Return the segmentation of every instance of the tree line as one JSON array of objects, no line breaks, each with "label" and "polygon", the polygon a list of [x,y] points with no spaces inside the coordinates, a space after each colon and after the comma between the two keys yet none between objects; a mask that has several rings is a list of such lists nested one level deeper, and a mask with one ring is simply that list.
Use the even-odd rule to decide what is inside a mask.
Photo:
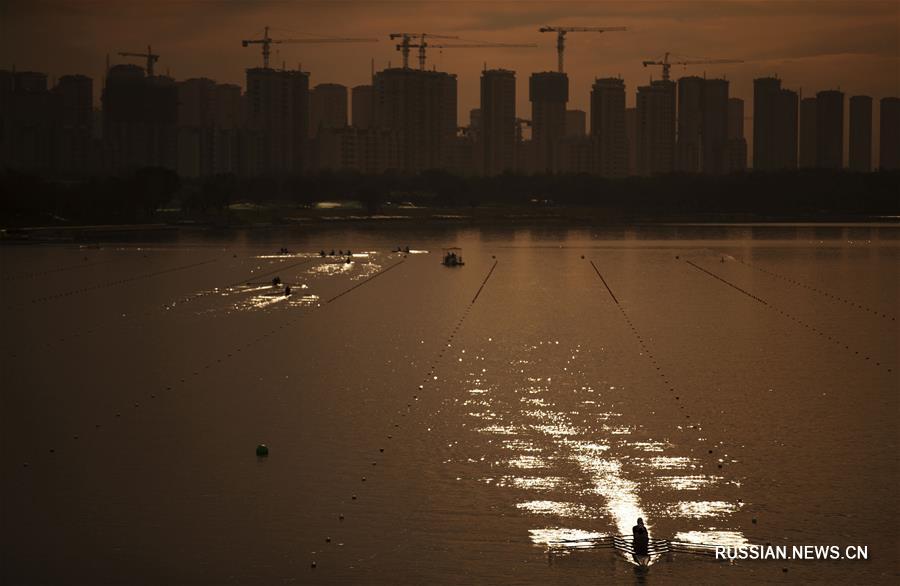
[{"label": "tree line", "polygon": [[401,202],[423,208],[449,208],[574,206],[596,208],[607,216],[650,219],[723,216],[819,219],[844,217],[900,215],[900,171],[857,173],[848,171],[802,170],[775,172],[748,172],[725,175],[672,174],[614,179],[584,174],[506,174],[490,177],[467,177],[436,170],[413,175],[386,173],[378,175],[326,171],[306,175],[245,177],[222,175],[202,179],[184,178],[165,168],[144,168],[125,176],[72,181],[51,181],[36,175],[8,170],[0,174],[0,221],[5,226],[67,223],[137,223],[184,217],[204,219],[221,218],[234,203],[304,208],[322,201],[357,202],[365,214],[378,214]]}]

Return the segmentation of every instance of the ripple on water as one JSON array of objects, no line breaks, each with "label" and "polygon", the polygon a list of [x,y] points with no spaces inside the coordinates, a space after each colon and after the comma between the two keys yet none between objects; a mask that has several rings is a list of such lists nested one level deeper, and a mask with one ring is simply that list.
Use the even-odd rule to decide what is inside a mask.
[{"label": "ripple on water", "polygon": [[719,530],[712,528],[707,529],[709,530],[701,531],[679,532],[674,536],[674,540],[691,543],[713,545],[738,546],[750,544],[749,542],[740,531]]},{"label": "ripple on water", "polygon": [[591,545],[594,540],[603,537],[603,534],[594,532],[577,529],[556,527],[554,528],[548,528],[530,529],[529,534],[531,541],[537,545],[546,545],[562,543],[572,547],[582,547]]},{"label": "ripple on water", "polygon": [[524,455],[520,455],[507,461],[509,466],[522,469],[533,469],[546,468],[547,464],[545,460],[538,456]]},{"label": "ripple on water", "polygon": [[497,479],[495,485],[503,487],[513,487],[525,490],[546,491],[558,488],[566,483],[566,479],[558,476],[543,477],[535,476],[504,476]]},{"label": "ripple on water", "polygon": [[726,514],[735,512],[738,507],[730,503],[722,501],[683,501],[674,505],[669,512],[674,516],[679,516],[696,518],[721,516]]},{"label": "ripple on water", "polygon": [[577,503],[564,502],[547,500],[536,500],[515,504],[518,509],[527,511],[533,514],[546,515],[551,515],[561,517],[586,518],[594,518],[593,513],[584,505]]},{"label": "ripple on water", "polygon": [[648,459],[636,458],[632,460],[642,466],[653,468],[660,470],[672,470],[692,468],[696,468],[696,465],[692,459],[688,457],[678,456],[656,456]]},{"label": "ripple on water", "polygon": [[700,489],[720,482],[723,478],[715,476],[695,475],[686,475],[682,476],[664,477],[656,479],[659,484],[676,490],[682,490],[695,491]]}]

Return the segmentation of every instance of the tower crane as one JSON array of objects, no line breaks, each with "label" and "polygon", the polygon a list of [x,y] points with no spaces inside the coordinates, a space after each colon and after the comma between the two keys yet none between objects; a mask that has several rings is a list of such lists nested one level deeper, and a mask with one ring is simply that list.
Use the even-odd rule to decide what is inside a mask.
[{"label": "tower crane", "polygon": [[743,60],[727,59],[704,59],[677,61],[669,61],[670,52],[666,52],[662,60],[647,60],[642,62],[644,67],[651,65],[658,65],[662,66],[662,78],[665,82],[670,80],[670,69],[672,65],[681,65],[712,64],[743,63]]},{"label": "tower crane", "polygon": [[377,42],[376,38],[356,38],[334,37],[316,37],[297,39],[274,39],[269,36],[269,27],[265,26],[263,38],[255,39],[242,40],[242,46],[247,47],[252,44],[258,44],[262,45],[263,68],[268,69],[272,44],[294,44],[317,43],[345,43],[368,42]]},{"label": "tower crane", "polygon": [[570,32],[615,32],[626,31],[627,27],[568,27],[544,26],[539,29],[539,32],[557,32],[558,68],[559,73],[564,73],[564,54],[566,34]]},{"label": "tower crane", "polygon": [[[426,40],[426,36],[437,39],[459,39],[459,36],[436,35],[428,33],[391,33],[388,37],[392,40],[400,39],[400,43],[395,47],[402,53],[403,65],[403,69],[408,69],[408,65],[410,48],[419,47],[419,59],[420,69],[424,69],[424,63],[425,55],[424,47],[427,45]],[[413,39],[419,39],[419,44],[412,43]]]},{"label": "tower crane", "polygon": [[[426,58],[426,48],[430,47],[435,49],[462,48],[535,48],[538,46],[534,43],[528,44],[489,43],[442,44],[431,45],[423,41],[421,43],[408,45],[411,48],[418,48],[419,52],[419,69],[424,71]],[[399,51],[403,45],[397,45]]]},{"label": "tower crane", "polygon": [[125,57],[140,57],[146,59],[146,71],[148,77],[154,77],[154,65],[159,58],[161,56],[153,53],[150,45],[148,45],[146,53],[130,52],[119,52],[118,55]]}]

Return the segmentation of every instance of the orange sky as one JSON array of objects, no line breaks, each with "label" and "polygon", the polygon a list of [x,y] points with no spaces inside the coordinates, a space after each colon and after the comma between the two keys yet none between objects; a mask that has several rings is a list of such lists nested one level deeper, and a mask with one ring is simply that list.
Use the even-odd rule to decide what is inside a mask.
[{"label": "orange sky", "polygon": [[461,49],[430,52],[429,63],[459,76],[460,125],[468,122],[468,110],[478,106],[478,78],[484,63],[517,71],[519,115],[530,116],[526,80],[532,71],[556,69],[555,35],[536,32],[541,25],[628,26],[629,32],[569,34],[565,65],[570,77],[570,107],[588,110],[588,93],[594,77],[623,76],[631,106],[636,86],[660,75],[658,68],[643,69],[641,60],[661,57],[666,50],[681,56],[743,59],[742,64],[673,67],[673,79],[686,74],[728,77],[733,97],[751,97],[753,77],[779,75],[786,87],[811,95],[821,89],[841,88],[847,95],[866,94],[879,98],[900,93],[900,2],[894,1],[680,1],[582,2],[560,1],[408,1],[350,0],[346,1],[188,0],[141,1],[131,0],[0,0],[0,67],[45,71],[52,76],[80,72],[95,77],[97,95],[107,53],[119,63],[118,50],[139,51],[149,43],[162,55],[157,68],[179,79],[202,76],[243,85],[245,67],[260,65],[259,47],[241,48],[240,39],[258,37],[265,25],[273,26],[273,37],[299,37],[308,32],[323,35],[379,37],[377,44],[281,45],[273,59],[311,72],[311,83],[334,82],[349,85],[368,83],[371,58],[378,69],[401,62],[387,33],[420,31],[458,36],[467,41],[538,43],[537,49]]}]

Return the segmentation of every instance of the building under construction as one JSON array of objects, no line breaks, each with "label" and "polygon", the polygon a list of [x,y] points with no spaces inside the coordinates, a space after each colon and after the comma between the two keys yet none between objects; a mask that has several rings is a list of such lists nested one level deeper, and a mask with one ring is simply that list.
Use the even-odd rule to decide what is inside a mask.
[{"label": "building under construction", "polygon": [[374,103],[374,126],[393,131],[397,134],[400,154],[400,171],[415,173],[430,169],[449,168],[453,165],[457,126],[457,79],[455,75],[442,72],[417,70],[406,68],[390,68],[376,73],[373,81]]}]

